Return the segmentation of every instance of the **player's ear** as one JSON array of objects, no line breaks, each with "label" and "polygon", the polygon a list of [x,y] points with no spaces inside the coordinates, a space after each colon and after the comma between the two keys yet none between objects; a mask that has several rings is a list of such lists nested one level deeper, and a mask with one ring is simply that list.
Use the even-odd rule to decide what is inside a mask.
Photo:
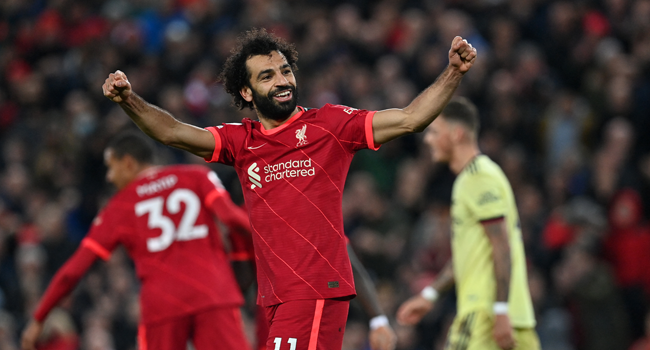
[{"label": "player's ear", "polygon": [[464,136],[464,129],[454,123],[455,124],[450,125],[450,136],[454,143],[459,143],[457,142],[461,141]]},{"label": "player's ear", "polygon": [[252,92],[251,88],[249,86],[245,85],[240,91],[240,93],[243,99],[248,102],[252,102],[253,99]]},{"label": "player's ear", "polygon": [[125,154],[122,160],[130,171],[135,171],[135,170],[140,168],[140,164],[134,157],[129,154]]}]

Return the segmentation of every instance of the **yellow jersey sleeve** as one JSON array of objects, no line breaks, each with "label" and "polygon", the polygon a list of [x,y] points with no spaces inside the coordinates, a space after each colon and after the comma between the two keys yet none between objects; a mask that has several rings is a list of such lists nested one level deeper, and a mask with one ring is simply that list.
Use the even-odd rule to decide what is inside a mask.
[{"label": "yellow jersey sleeve", "polygon": [[465,181],[466,188],[462,191],[464,202],[477,221],[481,222],[504,217],[507,215],[509,210],[508,203],[502,183],[488,174],[480,173],[472,176],[471,181]]}]

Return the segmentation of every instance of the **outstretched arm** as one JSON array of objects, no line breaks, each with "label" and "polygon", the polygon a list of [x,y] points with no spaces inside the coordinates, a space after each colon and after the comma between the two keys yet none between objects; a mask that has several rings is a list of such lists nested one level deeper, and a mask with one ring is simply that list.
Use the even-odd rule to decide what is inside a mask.
[{"label": "outstretched arm", "polygon": [[432,310],[438,297],[439,293],[443,293],[452,288],[454,283],[453,265],[451,259],[445,266],[432,284],[423,289],[421,293],[412,297],[403,303],[398,310],[397,315],[398,322],[408,325],[416,325],[426,314]]},{"label": "outstretched arm", "polygon": [[376,112],[373,118],[373,134],[375,144],[382,144],[403,135],[422,131],[439,115],[451,98],[461,81],[462,77],[472,66],[477,56],[477,51],[465,40],[458,36],[453,40],[449,54],[449,64],[432,85],[426,89],[406,107],[402,109],[390,109]]},{"label": "outstretched arm", "polygon": [[112,101],[118,103],[136,125],[150,137],[164,144],[185,150],[204,158],[208,158],[212,155],[215,145],[214,138],[210,132],[204,129],[188,124],[179,121],[166,111],[154,105],[148,103],[133,91],[127,77],[122,71],[119,70],[109,75],[102,87],[104,95]]},{"label": "outstretched arm", "polygon": [[349,243],[347,246],[348,255],[350,259],[353,271],[356,290],[359,301],[369,317],[373,320],[371,321],[370,340],[370,346],[372,350],[391,350],[395,348],[396,340],[396,336],[379,304],[379,302],[375,287],[368,273],[361,263]]},{"label": "outstretched arm", "polygon": [[349,243],[348,242],[347,249],[353,271],[356,290],[358,299],[367,315],[371,318],[382,315],[384,314],[379,303],[375,287],[368,273],[359,260]]},{"label": "outstretched arm", "polygon": [[[228,192],[223,189],[217,197],[212,200],[209,206],[211,210],[219,220],[229,227],[231,237],[238,234],[245,241],[248,239],[244,236],[250,237],[250,223],[246,211],[236,205],[232,200]],[[232,257],[231,266],[235,273],[235,277],[242,293],[245,293],[255,280],[254,262],[253,257],[247,255]]]},{"label": "outstretched arm", "polygon": [[431,286],[439,293],[444,293],[451,289],[454,286],[455,282],[453,270],[453,264],[450,259],[443,268],[438,276]]},{"label": "outstretched arm", "polygon": [[208,204],[210,209],[217,218],[227,226],[232,229],[240,230],[250,235],[250,222],[246,211],[235,204],[226,190],[221,190],[216,196],[212,198]]},{"label": "outstretched arm", "polygon": [[55,275],[40,301],[34,316],[22,334],[21,347],[24,350],[35,350],[35,344],[42,330],[42,324],[48,314],[58,303],[63,298],[72,290],[97,258],[96,254],[82,245]]}]

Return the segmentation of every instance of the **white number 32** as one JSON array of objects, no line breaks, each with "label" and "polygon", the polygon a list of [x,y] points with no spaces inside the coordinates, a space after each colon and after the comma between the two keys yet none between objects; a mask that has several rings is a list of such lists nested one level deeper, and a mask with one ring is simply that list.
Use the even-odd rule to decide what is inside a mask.
[{"label": "white number 32", "polygon": [[163,215],[163,206],[166,200],[162,197],[156,197],[140,202],[135,205],[135,211],[137,216],[141,216],[148,213],[148,228],[153,229],[161,229],[161,236],[147,239],[147,249],[151,252],[158,252],[166,249],[176,240],[181,241],[185,241],[207,237],[208,233],[208,229],[207,225],[201,225],[195,226],[201,207],[201,203],[197,195],[192,191],[188,189],[175,189],[168,197],[166,201],[166,209],[171,214],[177,214],[181,209],[181,203],[185,203],[185,209],[177,229],[174,223],[170,218]]}]

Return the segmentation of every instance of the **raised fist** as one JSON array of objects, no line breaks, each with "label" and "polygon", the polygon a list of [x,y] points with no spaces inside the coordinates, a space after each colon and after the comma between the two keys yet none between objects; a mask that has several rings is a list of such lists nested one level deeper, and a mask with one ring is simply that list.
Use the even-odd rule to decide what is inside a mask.
[{"label": "raised fist", "polygon": [[461,73],[466,73],[472,66],[477,56],[477,50],[466,40],[459,36],[457,36],[453,39],[449,54],[449,65],[457,69]]},{"label": "raised fist", "polygon": [[126,75],[122,71],[118,70],[114,73],[111,73],[102,86],[103,92],[106,97],[112,101],[118,103],[124,102],[132,93],[131,85]]}]

